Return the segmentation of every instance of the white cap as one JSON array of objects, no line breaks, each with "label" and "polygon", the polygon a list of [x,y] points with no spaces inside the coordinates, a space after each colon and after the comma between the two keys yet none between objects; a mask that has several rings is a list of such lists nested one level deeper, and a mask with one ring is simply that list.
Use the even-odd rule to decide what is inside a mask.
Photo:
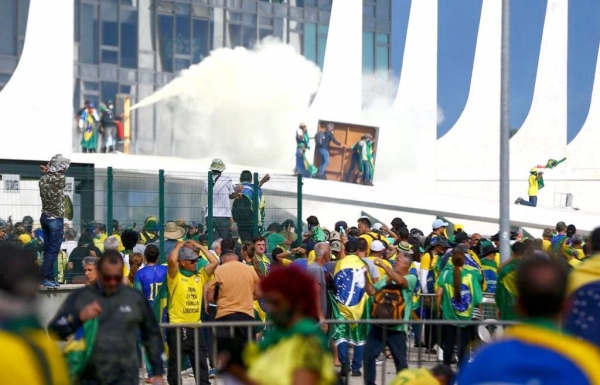
[{"label": "white cap", "polygon": [[449,224],[440,219],[436,219],[433,223],[432,225],[432,229],[435,229],[433,230],[443,227],[447,227]]},{"label": "white cap", "polygon": [[382,242],[378,240],[374,240],[371,245],[370,249],[372,250],[370,251],[379,252],[385,250],[385,246],[384,246],[383,242]]},{"label": "white cap", "polygon": [[384,226],[380,223],[376,223],[372,225],[372,229],[375,231],[379,231]]}]

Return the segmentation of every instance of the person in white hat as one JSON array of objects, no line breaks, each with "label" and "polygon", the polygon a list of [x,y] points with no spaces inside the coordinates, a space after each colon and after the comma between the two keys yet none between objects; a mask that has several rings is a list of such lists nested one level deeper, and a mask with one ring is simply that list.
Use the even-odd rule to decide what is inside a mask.
[{"label": "person in white hat", "polygon": [[[165,224],[164,235],[165,240],[164,243],[164,253],[160,257],[159,263],[163,263],[167,262],[167,257],[177,244],[178,240],[182,239],[185,234],[185,229],[179,226],[177,226],[176,222],[170,221]],[[154,244],[160,248],[160,240],[157,240]]]},{"label": "person in white hat", "polygon": [[[206,229],[214,232],[214,238],[226,238],[230,237],[230,227],[232,215],[230,199],[241,197],[241,192],[242,186],[240,185],[235,190],[231,178],[222,174],[226,167],[221,159],[215,157],[210,166],[210,170],[213,174],[213,200],[212,204],[213,224],[213,229]],[[208,181],[203,181],[203,192],[208,194]],[[208,206],[205,215],[208,218]]]}]

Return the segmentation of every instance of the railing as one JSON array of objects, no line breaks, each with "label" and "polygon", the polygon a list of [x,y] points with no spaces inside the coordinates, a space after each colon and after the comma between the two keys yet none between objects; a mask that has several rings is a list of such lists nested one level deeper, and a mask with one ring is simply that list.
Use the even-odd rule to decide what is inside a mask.
[{"label": "railing", "polygon": [[[483,325],[486,329],[494,329],[515,324],[516,322],[491,320],[453,321],[434,319],[412,320],[405,321],[401,320],[335,320],[331,319],[323,322],[329,325],[352,324],[362,324],[386,326],[409,325],[407,336],[407,361],[410,367],[430,366],[440,362],[436,355],[424,352],[422,348],[414,348],[414,332],[416,328],[428,326],[438,330],[441,326],[446,325],[474,327]],[[215,365],[217,361],[218,342],[216,337],[218,330],[229,329],[230,338],[234,338],[234,328],[246,328],[249,342],[253,342],[256,328],[265,329],[271,324],[257,321],[233,322],[220,322],[208,322],[188,324],[160,324],[161,328],[168,329],[175,329],[177,334],[176,350],[180,353],[177,355],[181,358],[181,328],[194,329],[195,352],[199,352],[201,348],[199,344],[199,333],[205,330],[209,330],[212,337],[209,345],[212,346],[211,352]],[[195,354],[194,368],[196,375],[194,379],[196,384],[200,384],[200,354]],[[388,376],[386,368],[386,361],[384,361],[379,372],[381,384],[387,384]],[[477,337],[470,349],[472,355],[476,342],[485,343]],[[182,372],[182,362],[178,359],[177,374]],[[384,328],[383,340],[387,341],[386,329]],[[345,383],[349,383],[349,377],[342,377]],[[431,342],[441,346],[441,342],[437,340]],[[179,375],[178,384],[182,385],[182,379]],[[460,338],[455,344],[460,345]],[[485,301],[489,302],[489,298]],[[388,344],[384,343],[384,347]]]}]

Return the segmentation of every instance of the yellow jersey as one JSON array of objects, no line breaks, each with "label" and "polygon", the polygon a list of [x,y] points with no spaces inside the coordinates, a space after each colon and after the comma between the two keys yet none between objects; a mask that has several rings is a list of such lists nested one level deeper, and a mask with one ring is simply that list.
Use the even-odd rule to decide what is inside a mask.
[{"label": "yellow jersey", "polygon": [[538,186],[537,175],[535,174],[531,174],[529,177],[529,182],[528,195],[531,196],[537,196],[538,192]]},{"label": "yellow jersey", "polygon": [[[3,353],[0,354],[0,384],[39,384],[66,385],[71,384],[66,364],[56,342],[50,339],[44,331],[32,329],[27,335],[29,341],[27,342],[19,335],[4,331],[0,331],[0,345]],[[31,345],[35,346],[37,353],[32,349]]]},{"label": "yellow jersey", "polygon": [[[378,270],[380,274],[380,276],[379,280],[381,280],[385,275],[386,277],[386,272],[384,268],[376,265]],[[391,264],[388,260],[382,259],[383,264],[387,266],[388,268],[392,269],[392,265]],[[375,261],[376,257],[366,257],[370,260]]]},{"label": "yellow jersey", "polygon": [[386,237],[374,232],[369,232],[364,234],[360,235],[360,238],[364,238],[367,243],[367,248],[366,250],[367,256],[370,256],[371,245],[374,240],[379,240],[383,243],[386,248],[388,247],[390,243],[388,239]]},{"label": "yellow jersey", "polygon": [[203,267],[198,273],[192,274],[189,277],[183,274],[178,270],[174,279],[167,273],[167,280],[169,295],[169,307],[168,311],[170,323],[200,323],[200,312],[203,294],[203,286],[211,279]]}]

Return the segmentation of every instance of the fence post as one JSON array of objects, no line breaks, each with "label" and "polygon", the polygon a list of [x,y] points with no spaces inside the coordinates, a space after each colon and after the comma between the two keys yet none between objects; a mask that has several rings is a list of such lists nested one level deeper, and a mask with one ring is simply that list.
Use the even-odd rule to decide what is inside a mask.
[{"label": "fence post", "polygon": [[114,176],[112,167],[108,167],[107,170],[107,214],[106,218],[107,234],[111,237],[113,234],[112,226],[113,216],[113,180]]},{"label": "fence post", "polygon": [[259,235],[259,222],[258,224],[259,216],[259,201],[258,197],[259,187],[258,173],[254,173],[254,184],[252,200],[253,216],[253,238]]},{"label": "fence post", "polygon": [[159,172],[159,212],[158,216],[159,216],[158,220],[159,224],[159,243],[160,255],[164,257],[164,237],[165,215],[165,175],[164,170],[160,169]]},{"label": "fence post", "polygon": [[297,217],[296,232],[300,241],[302,240],[302,235],[303,229],[302,222],[303,224],[302,217],[302,189],[303,183],[301,174],[297,174]]},{"label": "fence post", "polygon": [[212,245],[213,239],[213,189],[214,187],[213,172],[209,170],[208,175],[208,199],[207,208],[208,212],[207,214],[206,225],[208,238],[208,242],[209,246]]}]

